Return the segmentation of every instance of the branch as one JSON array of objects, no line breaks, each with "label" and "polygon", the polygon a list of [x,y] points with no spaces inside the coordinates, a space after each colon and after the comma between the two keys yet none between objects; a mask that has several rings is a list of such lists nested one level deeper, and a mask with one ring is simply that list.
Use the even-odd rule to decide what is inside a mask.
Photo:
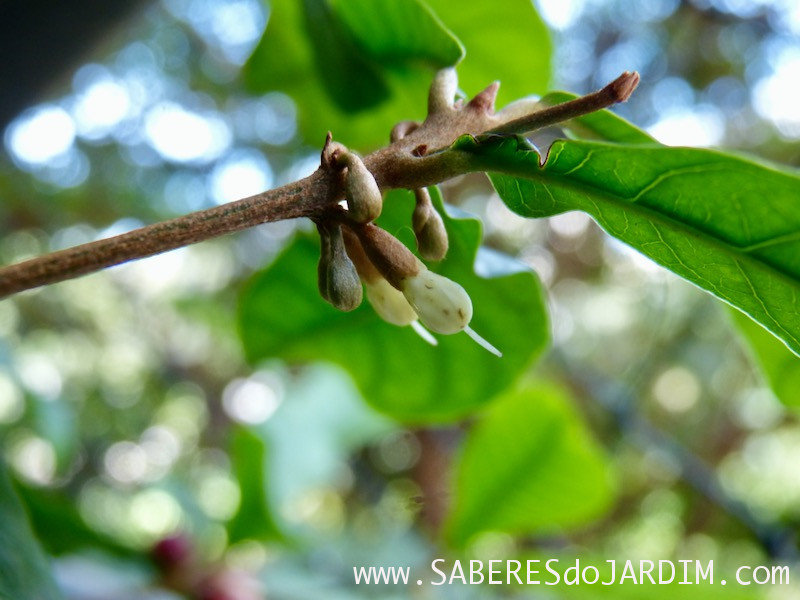
[{"label": "branch", "polygon": [[[77,277],[130,261],[147,257],[268,222],[300,217],[320,218],[333,209],[344,196],[342,172],[324,161],[313,175],[296,182],[227,204],[147,226],[116,236],[44,255],[0,269],[0,298],[26,290]],[[452,80],[454,71],[448,77],[437,76],[432,87],[428,118],[421,124],[404,122],[393,131],[391,144],[364,157],[364,163],[374,176],[381,191],[396,188],[417,189],[479,169],[465,156],[457,152],[437,152],[444,150],[463,134],[523,134],[568,119],[604,108],[627,99],[640,79],[637,73],[625,73],[602,90],[563,104],[545,108],[531,105],[527,113],[520,118],[517,111],[493,112],[498,84],[493,83],[464,106],[453,103]]]}]

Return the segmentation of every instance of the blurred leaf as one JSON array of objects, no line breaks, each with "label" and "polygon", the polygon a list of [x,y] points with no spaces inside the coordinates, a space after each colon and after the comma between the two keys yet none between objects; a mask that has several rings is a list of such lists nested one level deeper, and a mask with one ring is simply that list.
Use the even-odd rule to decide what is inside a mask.
[{"label": "blurred leaf", "polygon": [[281,534],[272,517],[268,493],[267,447],[263,439],[250,430],[240,427],[233,430],[230,451],[234,474],[239,485],[241,499],[239,509],[228,525],[229,541],[236,542],[245,539],[253,539],[266,540],[280,538]]},{"label": "blurred leaf", "polygon": [[517,176],[493,174],[491,180],[504,202],[516,213],[529,217],[545,217],[577,209],[590,213],[607,232],[627,243],[655,261],[748,314],[781,339],[795,352],[800,354],[800,313],[796,308],[800,285],[800,212],[796,209],[800,178],[795,172],[780,170],[716,151],[692,148],[636,146],[558,140],[552,146],[544,166],[539,165],[539,155],[520,139],[493,136],[479,141],[466,135],[453,147],[480,157],[478,168],[502,170]]},{"label": "blurred leaf", "polygon": [[56,600],[62,598],[52,579],[46,559],[30,527],[28,519],[10,480],[4,463],[0,462],[0,598],[11,600]]},{"label": "blurred leaf", "polygon": [[746,346],[764,378],[778,399],[787,406],[800,407],[800,359],[783,343],[763,327],[741,312],[736,310],[730,310],[730,314],[736,328],[742,336]]},{"label": "blurred leaf", "polygon": [[463,58],[464,49],[457,38],[445,27],[428,6],[420,0],[331,0],[333,9],[367,55],[385,65],[401,65],[405,63],[420,62],[435,69],[457,64]]},{"label": "blurred leaf", "polygon": [[585,428],[581,418],[563,391],[553,386],[540,384],[511,392],[497,401],[467,435],[462,455],[456,467],[454,503],[447,527],[448,538],[460,546],[476,533],[493,530],[523,534],[552,533],[588,523],[601,516],[610,505],[614,495],[609,468],[601,451]]},{"label": "blurred leaf", "polygon": [[[455,49],[458,41],[450,31],[455,31],[468,50],[468,59],[459,64],[461,88],[474,95],[494,80],[504,81],[500,97],[506,101],[546,89],[550,74],[550,43],[548,33],[529,0],[502,0],[492,3],[469,3],[440,0],[430,3],[435,15],[419,0],[394,0],[387,2],[372,0],[337,1],[335,5],[347,27],[341,21],[337,27],[338,35],[351,38],[340,48],[329,49],[331,32],[323,31],[317,36],[310,29],[301,3],[293,0],[273,0],[267,29],[242,72],[249,91],[257,93],[281,89],[297,102],[300,129],[306,140],[321,144],[330,129],[336,140],[365,152],[387,142],[391,128],[399,120],[425,118],[428,88],[433,72],[422,64],[444,66],[447,58],[458,59]],[[361,98],[353,97],[365,81],[373,81],[374,85],[390,91],[386,101],[375,103],[370,90]],[[363,37],[372,25],[368,17],[376,20],[382,31],[388,31],[387,24],[395,25],[391,35]],[[322,0],[314,0],[321,4],[315,9],[327,19],[339,19]],[[380,4],[380,11],[372,9],[372,15],[353,15],[355,7]],[[344,56],[359,44],[363,47],[360,58],[351,63]],[[351,112],[352,104],[360,101],[370,110]],[[420,30],[434,36],[421,46]],[[363,77],[354,64],[369,63]],[[391,15],[403,15],[400,21],[390,23]],[[408,27],[408,17],[416,21],[413,27]],[[404,65],[397,64],[402,55]]]},{"label": "blurred leaf", "polygon": [[270,6],[269,20],[265,31],[244,68],[245,82],[252,92],[263,92],[278,88],[283,89],[289,93],[295,93],[306,88],[311,79],[316,73],[313,68],[315,58],[306,27],[303,3],[295,0],[271,0]]},{"label": "blurred leaf", "polygon": [[135,554],[131,549],[120,544],[115,540],[96,531],[86,524],[72,498],[58,491],[17,484],[17,489],[29,514],[31,525],[46,551],[54,555],[60,555],[88,548],[99,548],[119,556],[131,556]]},{"label": "blurred leaf", "polygon": [[474,95],[495,80],[502,82],[498,97],[499,105],[536,93],[542,94],[548,89],[551,73],[552,46],[549,31],[534,9],[531,0],[496,0],[489,2],[468,2],[452,0],[427,0],[441,20],[461,41],[466,49],[466,57],[458,67],[460,86],[468,95]]},{"label": "blurred leaf", "polygon": [[[573,134],[580,139],[607,141],[631,144],[658,144],[658,142],[647,133],[609,110],[601,110],[567,121],[560,126]],[[544,105],[551,106],[569,101],[579,97],[574,94],[563,92],[550,92],[539,101]]]},{"label": "blurred leaf", "polygon": [[269,480],[274,500],[278,506],[290,504],[310,489],[330,488],[339,484],[348,460],[366,444],[394,429],[393,423],[364,404],[350,377],[338,367],[322,364],[317,364],[303,369],[287,383],[285,398],[271,418],[255,429],[263,436],[270,450],[268,465],[271,470]]},{"label": "blurred leaf", "polygon": [[[239,309],[240,331],[247,358],[252,362],[273,356],[292,361],[328,360],[348,369],[366,400],[380,411],[406,421],[418,423],[453,420],[468,413],[511,384],[543,348],[548,336],[547,320],[538,279],[529,271],[488,279],[477,276],[472,267],[481,235],[479,223],[471,219],[455,219],[444,216],[450,239],[449,255],[435,270],[463,285],[473,300],[475,313],[471,326],[505,354],[499,359],[476,345],[465,333],[439,337],[439,347],[431,347],[408,327],[400,328],[381,321],[367,302],[351,313],[339,312],[320,299],[316,283],[316,264],[319,256],[318,241],[298,238],[270,268],[256,275],[242,292]],[[414,201],[409,192],[397,191],[388,194],[381,222],[401,239],[410,237],[408,224],[399,229],[397,223],[409,223]]]},{"label": "blurred leaf", "polygon": [[316,74],[327,90],[329,99],[345,112],[356,112],[370,109],[388,98],[389,92],[377,66],[360,52],[349,33],[326,0],[303,0],[307,35],[310,39],[316,66]]}]

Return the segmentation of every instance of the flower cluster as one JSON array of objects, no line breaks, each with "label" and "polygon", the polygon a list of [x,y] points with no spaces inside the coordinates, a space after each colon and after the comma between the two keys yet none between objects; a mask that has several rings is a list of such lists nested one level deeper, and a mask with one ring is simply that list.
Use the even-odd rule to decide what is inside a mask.
[{"label": "flower cluster", "polygon": [[[381,318],[394,325],[411,326],[430,343],[437,344],[430,332],[447,335],[464,331],[490,352],[501,354],[469,327],[473,312],[471,299],[461,285],[428,269],[404,244],[372,222],[381,212],[382,198],[374,178],[358,156],[329,139],[323,154],[323,164],[335,165],[343,172],[347,209],[316,222],[322,244],[318,270],[318,282],[321,296],[338,309],[347,311],[355,309],[362,302],[362,282],[366,288],[367,299]],[[448,239],[442,218],[433,206],[427,189],[415,190],[416,204],[412,220],[420,254],[428,260],[442,260],[448,250]]]},{"label": "flower cluster", "polygon": [[[389,323],[400,326],[411,326],[430,343],[437,344],[430,332],[447,335],[464,331],[486,349],[499,356],[500,352],[468,327],[473,313],[472,300],[461,285],[428,269],[402,242],[372,222],[381,215],[382,201],[380,189],[373,175],[359,156],[338,142],[329,134],[322,152],[322,166],[341,177],[347,210],[337,210],[316,221],[321,240],[321,254],[318,269],[319,290],[323,298],[341,310],[352,310],[361,304],[364,284],[367,298],[379,316]],[[420,256],[429,261],[442,261],[448,250],[448,238],[443,219],[433,205],[427,188],[414,189],[416,204],[411,220]],[[457,79],[454,69],[444,69],[438,73],[431,87],[428,102],[429,116],[456,110]],[[411,134],[420,126],[415,122],[402,122],[394,128],[391,135],[392,142],[396,142]],[[486,104],[485,110],[491,110],[496,84],[471,102],[470,109]]]}]

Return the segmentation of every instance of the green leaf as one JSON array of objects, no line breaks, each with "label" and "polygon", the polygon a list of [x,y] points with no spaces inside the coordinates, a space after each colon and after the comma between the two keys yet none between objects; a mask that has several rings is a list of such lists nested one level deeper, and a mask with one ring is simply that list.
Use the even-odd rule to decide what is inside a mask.
[{"label": "green leaf", "polygon": [[[386,35],[365,36],[369,28],[369,15],[352,16],[353,7],[371,4],[369,0],[336,0],[336,13],[326,4],[326,18],[339,21],[336,33],[324,32],[319,36],[313,35],[302,4],[294,0],[272,0],[269,25],[243,71],[245,83],[252,93],[280,90],[292,96],[297,104],[300,130],[306,140],[322,144],[327,131],[333,131],[335,139],[349,146],[366,151],[386,143],[392,126],[403,119],[424,120],[429,86],[434,72],[423,64],[442,66],[461,57],[461,46],[448,28],[452,26],[469,51],[468,58],[458,66],[462,89],[471,94],[477,93],[494,80],[502,80],[501,98],[504,102],[545,89],[550,76],[550,43],[547,31],[528,0],[502,0],[492,3],[460,3],[440,0],[432,4],[435,15],[419,0],[371,1],[381,6],[372,15]],[[388,91],[384,102],[364,101],[363,110],[350,110],[360,99],[349,97],[364,84],[360,72],[343,57],[344,49],[354,50],[367,65],[368,77],[379,76],[377,85]],[[320,42],[331,35],[344,36],[342,48],[329,49]],[[387,29],[388,16],[399,16],[392,30]],[[422,54],[420,30],[428,37]],[[501,32],[502,45],[491,36]],[[336,53],[334,57],[326,57],[329,51]]]},{"label": "green leaf", "polygon": [[[580,139],[596,140],[632,144],[649,144],[658,145],[657,141],[647,133],[609,110],[600,110],[567,121],[560,126]],[[539,101],[544,105],[551,106],[569,101],[578,98],[575,94],[564,92],[550,92]]]},{"label": "green leaf", "polygon": [[[306,139],[322,141],[328,129],[334,131],[338,140],[355,147],[369,148],[385,142],[393,124],[399,120],[423,117],[430,75],[418,68],[424,64],[437,67],[456,63],[464,53],[460,43],[423,4],[415,0],[395,0],[381,4],[380,10],[366,7],[370,2],[363,0],[331,4],[325,0],[273,0],[269,23],[261,40],[244,69],[245,83],[253,93],[279,89],[292,96],[298,105],[300,127]],[[372,26],[379,27],[377,35],[369,32]]]},{"label": "green leaf", "polygon": [[462,41],[467,53],[458,70],[461,89],[470,95],[474,95],[496,79],[501,82],[498,98],[499,106],[525,96],[544,93],[548,89],[551,73],[552,46],[549,31],[534,9],[531,0],[460,1],[449,0],[428,0],[428,3],[445,24]]},{"label": "green leaf", "polygon": [[480,158],[472,167],[514,174],[490,176],[500,196],[512,210],[526,217],[545,217],[576,209],[590,213],[607,232],[627,243],[651,259],[743,311],[781,339],[796,353],[800,352],[800,312],[797,307],[800,290],[800,212],[797,208],[800,179],[795,172],[783,171],[712,150],[690,148],[633,146],[558,140],[552,147],[544,166],[540,166],[538,154],[518,139],[495,136],[478,141],[465,136],[454,147]]},{"label": "green leaf", "polygon": [[[349,371],[366,400],[380,411],[409,422],[450,421],[468,413],[511,384],[543,348],[549,331],[539,282],[530,270],[488,279],[476,275],[472,267],[481,235],[479,223],[471,219],[444,218],[451,244],[448,256],[435,270],[463,285],[473,300],[475,314],[471,326],[505,354],[499,359],[476,345],[465,333],[439,337],[439,346],[434,348],[417,336],[410,327],[399,328],[382,321],[367,302],[351,313],[339,312],[320,299],[316,284],[316,264],[319,256],[318,241],[300,237],[269,269],[256,275],[242,292],[239,310],[240,332],[246,354],[252,363],[273,356],[296,362],[323,360],[337,363]],[[410,236],[409,224],[414,200],[409,192],[397,191],[387,196],[381,223],[402,239]]]},{"label": "green leaf", "polygon": [[352,38],[326,0],[303,0],[306,30],[310,39],[316,66],[316,74],[327,90],[329,99],[346,112],[356,112],[370,109],[386,100],[390,93],[377,66],[360,52]]},{"label": "green leaf", "polygon": [[273,0],[267,29],[245,68],[245,81],[252,92],[260,92],[278,88],[301,99],[307,98],[311,102],[323,94],[327,103],[332,104],[345,113],[372,108],[387,99],[389,91],[383,78],[376,66],[366,59],[356,46],[354,41],[325,0]]},{"label": "green leaf", "polygon": [[731,310],[730,314],[734,324],[741,334],[754,362],[778,399],[784,404],[791,407],[800,407],[800,358],[793,353],[779,340],[760,325],[739,311]]},{"label": "green leaf", "polygon": [[421,63],[434,69],[455,65],[464,57],[464,49],[460,42],[442,23],[428,6],[419,0],[332,0],[332,7],[366,55],[385,65],[401,66],[407,63]]},{"label": "green leaf", "polygon": [[494,404],[486,416],[467,434],[462,455],[456,467],[454,505],[447,526],[448,535],[455,544],[462,545],[479,532],[493,530],[519,534],[549,534],[589,523],[598,518],[609,508],[614,496],[612,480],[606,459],[586,429],[571,401],[562,390],[551,385],[540,384],[509,393]]},{"label": "green leaf", "polygon": [[28,519],[8,476],[4,463],[0,462],[0,598],[10,600],[57,600],[62,597],[53,582],[46,559],[31,530]]},{"label": "green leaf", "polygon": [[282,535],[271,514],[266,477],[267,473],[267,446],[262,438],[245,428],[235,428],[232,435],[230,455],[233,463],[233,470],[240,488],[241,503],[236,514],[228,525],[229,541],[234,542],[246,539],[259,539],[263,540],[280,539]]}]

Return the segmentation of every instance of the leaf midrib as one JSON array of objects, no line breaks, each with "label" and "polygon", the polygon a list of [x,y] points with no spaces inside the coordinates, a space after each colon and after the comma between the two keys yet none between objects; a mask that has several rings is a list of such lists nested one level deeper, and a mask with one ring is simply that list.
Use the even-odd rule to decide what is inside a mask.
[{"label": "leaf midrib", "polygon": [[[536,157],[533,163],[526,157],[519,157],[520,151],[516,150],[513,166],[522,167],[522,172],[506,164],[497,165],[495,161],[491,161],[490,170],[525,179],[536,179],[549,182],[572,191],[586,194],[597,211],[601,212],[596,202],[591,201],[592,196],[598,197],[615,206],[640,215],[647,219],[675,229],[706,244],[716,247],[737,262],[744,262],[752,265],[759,270],[765,270],[790,284],[791,287],[797,288],[800,284],[797,279],[774,265],[746,252],[746,251],[692,225],[648,206],[622,198],[601,187],[550,172],[546,168],[552,161],[550,157],[542,168],[538,163],[538,154],[531,152],[532,156]],[[766,309],[765,313],[779,331],[796,345],[795,352],[800,351],[800,339],[794,334],[786,330]],[[578,208],[600,219],[603,218],[580,205]],[[732,304],[730,300],[723,298],[711,290],[707,290],[727,303]],[[752,287],[751,279],[742,271],[743,276]],[[763,306],[763,299],[757,294],[753,295]],[[480,162],[483,156],[475,155]],[[616,236],[604,227],[611,236]],[[626,244],[633,245],[620,237]],[[536,170],[531,172],[532,166]]]}]

